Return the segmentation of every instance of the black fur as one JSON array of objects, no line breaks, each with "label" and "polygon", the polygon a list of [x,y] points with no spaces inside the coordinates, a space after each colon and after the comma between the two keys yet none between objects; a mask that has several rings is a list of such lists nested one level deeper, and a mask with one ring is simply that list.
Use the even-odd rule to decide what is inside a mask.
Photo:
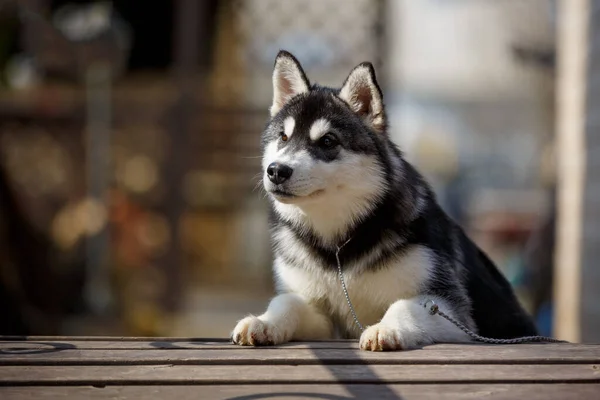
[{"label": "black fur", "polygon": [[[534,324],[518,302],[508,282],[486,255],[468,238],[460,227],[448,217],[438,204],[432,190],[417,171],[403,159],[400,151],[386,134],[372,130],[338,95],[340,90],[313,85],[309,93],[299,95],[290,100],[269,123],[262,137],[263,146],[277,139],[283,130],[283,122],[288,115],[294,115],[297,132],[306,132],[317,115],[331,121],[332,133],[340,144],[334,149],[325,149],[317,143],[312,143],[307,134],[295,134],[291,140],[279,143],[279,147],[290,146],[292,150],[307,149],[313,158],[328,162],[336,160],[342,148],[355,153],[375,155],[381,164],[388,187],[373,205],[370,213],[337,239],[336,244],[351,240],[339,253],[342,266],[364,259],[376,249],[384,249],[360,269],[375,270],[387,264],[390,259],[399,257],[412,246],[421,245],[433,250],[436,256],[434,272],[423,292],[449,300],[462,323],[470,326],[472,320],[480,335],[497,338],[510,338],[537,334]],[[274,230],[286,225],[315,259],[334,271],[337,267],[335,255],[336,246],[321,240],[319,235],[307,228],[282,219],[275,212],[271,212],[271,225]],[[285,244],[274,241],[274,253],[291,264],[303,268],[302,262],[293,258],[293,252],[286,251]],[[371,65],[370,70],[376,83]],[[308,82],[301,68],[303,78]]]}]

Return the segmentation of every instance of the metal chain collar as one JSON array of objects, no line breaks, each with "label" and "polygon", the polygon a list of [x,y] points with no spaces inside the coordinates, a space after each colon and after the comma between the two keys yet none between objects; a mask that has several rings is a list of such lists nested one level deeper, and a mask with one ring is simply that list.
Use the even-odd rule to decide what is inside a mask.
[{"label": "metal chain collar", "polygon": [[337,250],[335,254],[336,259],[337,263],[338,272],[343,291],[348,304],[355,323],[362,333],[365,329],[359,321],[357,315],[351,302],[345,282],[343,275],[341,264],[339,257],[340,250],[353,238],[349,238],[347,241],[340,246],[337,246]]},{"label": "metal chain collar", "polygon": [[429,310],[429,314],[434,315],[436,314],[444,318],[456,326],[472,338],[477,341],[494,344],[516,344],[534,342],[543,342],[564,343],[568,343],[565,341],[556,339],[549,337],[537,335],[520,337],[511,339],[502,339],[490,338],[479,335],[469,329],[463,324],[457,320],[441,311],[439,309],[438,305],[432,300],[428,300],[422,305],[427,309],[427,304],[431,303]]},{"label": "metal chain collar", "polygon": [[[450,322],[460,329],[476,341],[493,344],[515,344],[535,342],[568,343],[565,341],[556,339],[549,337],[536,335],[521,337],[510,339],[502,339],[490,338],[479,335],[468,328],[463,324],[449,315],[441,311],[438,306],[433,300],[429,299],[422,304],[425,309],[430,303],[429,314],[433,316],[437,314]],[[351,239],[351,238],[340,246],[337,246],[337,250],[335,254],[340,282],[349,308],[355,323],[362,333],[365,329],[359,321],[348,292],[343,275],[339,254],[342,249]]]}]

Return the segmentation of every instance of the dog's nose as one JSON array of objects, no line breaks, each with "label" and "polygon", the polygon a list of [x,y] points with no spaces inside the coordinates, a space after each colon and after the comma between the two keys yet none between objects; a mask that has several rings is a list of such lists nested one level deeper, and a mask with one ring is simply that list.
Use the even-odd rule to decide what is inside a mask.
[{"label": "dog's nose", "polygon": [[276,184],[281,184],[290,178],[294,170],[287,165],[274,162],[267,167],[267,173],[269,180]]}]

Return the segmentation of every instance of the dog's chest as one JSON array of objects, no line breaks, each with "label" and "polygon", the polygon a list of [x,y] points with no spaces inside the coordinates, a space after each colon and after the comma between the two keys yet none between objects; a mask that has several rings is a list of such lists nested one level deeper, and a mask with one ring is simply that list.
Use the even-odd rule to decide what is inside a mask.
[{"label": "dog's chest", "polygon": [[[376,324],[381,319],[391,304],[398,300],[416,296],[429,277],[431,259],[429,251],[421,247],[417,246],[384,266],[372,271],[367,268],[352,268],[355,272],[344,272],[344,278],[350,299],[360,322],[364,326]],[[277,259],[275,266],[276,277],[281,291],[298,293],[332,319],[341,337],[358,338],[360,333],[352,315],[337,271],[318,264],[314,259],[312,265],[292,265]]]}]

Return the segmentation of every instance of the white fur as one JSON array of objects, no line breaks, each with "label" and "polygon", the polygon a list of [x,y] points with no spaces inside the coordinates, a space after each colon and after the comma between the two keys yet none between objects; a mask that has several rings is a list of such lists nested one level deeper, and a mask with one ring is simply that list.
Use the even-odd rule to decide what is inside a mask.
[{"label": "white fur", "polygon": [[470,342],[470,337],[446,319],[438,315],[430,315],[424,305],[428,300],[432,300],[446,313],[452,316],[451,309],[446,301],[436,296],[419,296],[408,299],[401,299],[395,302],[390,306],[380,322],[368,328],[362,333],[359,343],[361,349],[374,351],[408,349],[437,342]]},{"label": "white fur", "polygon": [[[269,164],[277,160],[277,157],[283,154],[283,151],[278,150],[276,141],[272,141],[265,147],[262,160],[262,165],[263,173],[266,179],[266,171]],[[265,184],[268,181],[264,180]]]},{"label": "white fur", "polygon": [[[288,227],[281,227],[273,232],[273,237],[277,246],[278,246],[281,253],[286,255],[290,259],[296,260],[294,267],[304,269],[309,272],[318,274],[323,272],[320,267],[318,259],[314,258],[311,252],[307,250],[306,246],[297,239],[295,233]],[[395,235],[382,239],[381,243],[366,254],[358,261],[345,265],[345,268],[356,271],[356,273],[362,272],[365,265],[371,265],[376,262],[384,251],[389,251],[395,248],[404,241],[404,238]],[[427,271],[424,267],[421,271]],[[282,291],[286,288],[282,286]]]},{"label": "white fur", "polygon": [[[376,271],[363,271],[352,265],[343,266],[355,272],[344,272],[344,278],[352,302],[360,322],[364,325],[370,325],[379,322],[390,305],[400,299],[407,299],[416,296],[422,284],[429,278],[431,263],[431,254],[429,250],[419,246],[414,248],[401,257],[390,262],[390,264]],[[305,298],[317,304],[325,300],[330,304],[334,313],[342,317],[344,328],[358,338],[360,333],[354,322],[342,289],[338,274],[325,266],[320,266],[312,259],[313,268],[306,268],[306,265],[291,266],[280,260],[276,260],[274,266],[278,286],[280,290],[301,294]],[[291,242],[295,251],[299,246],[295,243]]]},{"label": "white fur", "polygon": [[[293,199],[274,199],[274,207],[281,217],[298,225],[313,229],[327,243],[333,243],[339,234],[347,229],[369,212],[378,198],[383,195],[385,186],[383,170],[376,157],[356,154],[341,150],[338,161],[326,162],[315,160],[306,150],[293,153],[286,152],[284,148],[277,150],[277,144],[273,142],[266,147],[263,159],[263,170],[272,162],[284,163],[295,170],[290,179],[283,184],[285,190],[299,196]],[[263,182],[267,191],[275,186],[265,174]]]},{"label": "white fur", "polygon": [[[436,342],[469,342],[469,337],[445,319],[437,315],[430,315],[423,305],[427,300],[434,300],[442,310],[452,315],[450,306],[442,299],[434,296],[418,296],[419,290],[429,278],[434,256],[430,250],[421,246],[415,246],[405,254],[377,271],[362,271],[350,268],[351,272],[345,272],[344,277],[350,297],[360,322],[368,328],[361,334],[352,317],[336,272],[318,265],[318,261],[296,243],[290,242],[290,249],[296,252],[293,256],[312,264],[313,268],[307,268],[303,265],[290,266],[280,259],[275,260],[275,269],[279,290],[287,292],[274,298],[265,313],[259,317],[249,316],[238,323],[232,334],[239,344],[251,344],[255,341],[277,344],[290,340],[328,339],[335,336],[331,320],[325,316],[330,312],[338,316],[345,330],[353,337],[360,338],[360,347],[365,350],[384,350],[407,349]],[[319,309],[324,304],[328,304],[328,309]]]},{"label": "white fur", "polygon": [[308,92],[309,88],[305,80],[303,79],[302,72],[297,64],[290,58],[285,56],[277,58],[274,69],[272,78],[273,84],[273,102],[270,111],[271,116],[275,116],[284,105],[292,98],[297,95]]},{"label": "white fur", "polygon": [[239,321],[232,333],[232,337],[239,345],[252,345],[269,343],[278,344],[292,340],[311,340],[332,337],[332,326],[331,321],[305,300],[301,295],[290,293],[275,296],[270,303],[265,313],[257,317],[251,315]]},{"label": "white fur", "polygon": [[339,97],[343,100],[368,123],[377,131],[383,131],[385,124],[385,118],[383,101],[370,72],[368,67],[364,65],[358,65],[349,75],[344,85],[340,90]]},{"label": "white fur", "polygon": [[[277,248],[274,266],[279,295],[272,299],[265,313],[257,317],[251,315],[239,321],[232,333],[233,341],[242,345],[278,344],[291,340],[328,339],[340,334],[360,339],[360,348],[368,350],[382,350],[407,349],[435,342],[469,341],[469,337],[439,315],[430,315],[423,305],[427,300],[434,300],[445,313],[452,315],[452,308],[441,298],[420,295],[432,276],[436,261],[433,251],[424,246],[414,245],[385,260],[386,265],[374,265],[384,252],[397,248],[405,239],[397,233],[390,233],[359,260],[344,265],[344,279],[353,305],[359,320],[367,329],[362,333],[355,323],[341,285],[337,271],[313,254],[313,250],[298,239],[295,231],[282,224],[274,229],[273,236]],[[328,162],[317,160],[305,150],[291,152],[288,146],[279,146],[279,139],[267,144],[262,161],[264,171],[273,162],[283,163],[293,169],[292,175],[281,184],[273,184],[265,173],[263,183],[279,216],[299,228],[310,229],[322,246],[338,245],[342,236],[371,211],[378,199],[385,195],[387,184],[383,168],[377,157],[341,150],[335,160]],[[351,72],[338,96],[376,130],[383,132],[385,125],[383,100],[369,65],[361,64]],[[291,57],[284,54],[277,58],[273,74],[274,97],[270,111],[273,117],[292,97],[310,91],[300,66]],[[331,129],[330,121],[321,117],[312,123],[308,133],[311,140],[317,141]],[[284,133],[290,138],[297,123],[292,116],[284,120]],[[414,207],[417,211],[425,205],[420,193],[414,200]],[[351,237],[346,246],[353,246]],[[402,168],[400,160],[394,167]]]},{"label": "white fur", "polygon": [[288,137],[288,141],[289,140],[294,132],[295,124],[295,120],[292,116],[288,116],[284,121],[284,134]]},{"label": "white fur", "polygon": [[364,87],[369,87],[372,85],[368,69],[362,66],[357,66],[349,75],[344,85],[340,90],[339,97],[344,100],[354,109],[360,109],[364,105],[359,102],[361,100],[356,97],[358,90]]},{"label": "white fur", "polygon": [[312,141],[316,141],[328,132],[331,128],[330,122],[324,118],[320,118],[313,122],[310,128],[309,132],[309,136]]}]

